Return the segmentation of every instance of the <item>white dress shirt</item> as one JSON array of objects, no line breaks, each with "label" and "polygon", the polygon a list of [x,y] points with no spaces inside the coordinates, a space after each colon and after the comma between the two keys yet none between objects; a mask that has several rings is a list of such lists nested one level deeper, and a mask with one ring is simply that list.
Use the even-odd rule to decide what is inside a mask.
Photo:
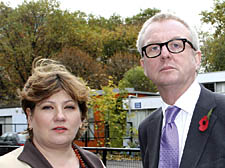
[{"label": "white dress shirt", "polygon": [[[176,118],[175,121],[176,127],[177,125],[179,140],[179,165],[181,160],[185,144],[187,137],[188,132],[191,121],[195,107],[200,94],[200,90],[201,90],[199,83],[195,80],[185,93],[176,101],[174,105],[180,108],[182,108],[181,109]],[[163,121],[162,129],[164,127],[165,123],[165,112],[166,108],[170,105],[166,104],[162,99]]]}]

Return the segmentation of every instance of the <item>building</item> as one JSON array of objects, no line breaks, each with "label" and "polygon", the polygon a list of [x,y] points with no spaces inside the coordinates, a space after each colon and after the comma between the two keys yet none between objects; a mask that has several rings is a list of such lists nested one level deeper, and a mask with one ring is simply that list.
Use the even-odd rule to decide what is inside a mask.
[{"label": "building", "polygon": [[[80,146],[105,146],[106,139],[110,136],[109,133],[109,128],[101,118],[101,114],[97,111],[93,112],[93,110],[89,108],[89,112],[88,119],[89,119],[88,130],[85,135],[85,138],[82,139],[75,142]],[[128,98],[123,100],[124,104],[124,108],[128,110],[128,114],[131,112],[131,108],[130,108],[133,102],[133,98],[140,99],[147,97],[159,97],[159,94],[157,93],[146,92],[140,91],[136,91],[132,88],[127,88]],[[127,127],[128,129],[131,127],[133,128],[137,126],[132,124],[136,123],[133,121],[135,120],[129,120],[129,118],[134,118],[127,115]],[[97,92],[96,90],[96,96],[103,96],[104,94],[102,90],[98,90]],[[120,93],[119,89],[115,89],[114,88],[113,93],[114,91],[116,98]],[[130,136],[126,139],[131,139],[132,137]],[[149,109],[148,111],[148,115],[150,113]],[[142,113],[138,113],[136,114],[140,114]]]},{"label": "building", "polygon": [[1,135],[6,132],[21,132],[27,129],[27,122],[26,117],[21,107],[16,107],[12,108],[0,108],[0,135]]},{"label": "building", "polygon": [[221,71],[217,72],[214,72],[199,74],[197,77],[198,82],[204,85],[205,87],[214,92],[219,92],[217,93],[225,94],[225,71]]},{"label": "building", "polygon": [[[161,97],[156,95],[152,96],[141,97],[133,96],[128,96],[130,97],[124,101],[128,104],[128,112],[131,113],[135,113],[135,114],[135,118],[130,118],[130,121],[132,121],[135,128],[138,128],[138,126],[143,119],[151,112],[159,107],[161,107]],[[208,73],[198,74],[197,79],[198,82],[202,84],[208,89],[214,92],[216,92],[221,94],[225,94],[225,71],[221,71],[219,72],[212,72]],[[134,116],[134,115],[130,115],[133,116]]]},{"label": "building", "polygon": [[[139,125],[142,120],[148,116],[151,112],[160,107],[162,102],[160,95],[156,93],[136,91],[130,87],[127,91],[128,91],[128,97],[124,101],[124,107],[128,112],[127,118],[127,122],[132,123],[133,130],[137,130]],[[4,108],[0,109],[0,135],[5,132],[19,132],[24,130],[27,128],[27,124],[26,117],[21,108],[17,107],[18,108]],[[215,72],[200,74],[197,77],[198,82],[202,84],[207,88],[213,91],[218,93],[225,94],[225,70],[220,72]],[[83,141],[79,141],[79,145],[84,146],[96,146],[96,140],[94,140],[94,137],[97,136],[94,130],[95,126],[93,122],[97,119],[90,110],[90,120],[93,121],[89,125],[89,131],[87,135],[89,137],[88,142]],[[101,134],[104,137],[104,127],[102,127]],[[124,146],[127,146],[129,140],[124,141]],[[97,91],[99,95],[103,95],[102,91]],[[119,92],[119,90],[114,90],[115,92]]]}]

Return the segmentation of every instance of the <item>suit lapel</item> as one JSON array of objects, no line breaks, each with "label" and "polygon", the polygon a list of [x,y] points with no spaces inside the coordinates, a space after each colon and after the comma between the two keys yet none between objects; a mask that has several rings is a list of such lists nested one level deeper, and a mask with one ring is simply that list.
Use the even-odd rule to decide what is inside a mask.
[{"label": "suit lapel", "polygon": [[208,128],[203,132],[199,131],[199,122],[202,118],[203,116],[207,115],[210,110],[211,109],[216,107],[214,98],[210,92],[203,88],[201,88],[201,92],[192,117],[191,123],[188,134],[184,149],[183,154],[180,165],[180,168],[194,168],[196,167],[201,156],[204,151],[204,148],[207,142],[209,136],[216,120],[217,118],[212,112],[212,114],[210,118]]},{"label": "suit lapel", "polygon": [[163,116],[162,114],[162,110],[161,108],[156,111],[155,115],[151,121],[151,127],[149,127],[148,136],[146,137],[149,137],[148,142],[148,147],[147,147],[149,151],[148,150],[149,156],[149,164],[148,168],[154,168],[158,167],[159,154],[160,142],[161,133],[162,121]]}]

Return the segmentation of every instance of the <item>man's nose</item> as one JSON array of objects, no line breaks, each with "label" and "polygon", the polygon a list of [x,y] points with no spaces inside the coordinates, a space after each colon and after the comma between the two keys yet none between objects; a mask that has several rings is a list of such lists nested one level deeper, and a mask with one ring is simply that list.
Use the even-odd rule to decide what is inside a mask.
[{"label": "man's nose", "polygon": [[166,45],[164,45],[163,47],[162,45],[161,52],[160,56],[163,58],[167,58],[171,56],[171,54],[168,49]]}]

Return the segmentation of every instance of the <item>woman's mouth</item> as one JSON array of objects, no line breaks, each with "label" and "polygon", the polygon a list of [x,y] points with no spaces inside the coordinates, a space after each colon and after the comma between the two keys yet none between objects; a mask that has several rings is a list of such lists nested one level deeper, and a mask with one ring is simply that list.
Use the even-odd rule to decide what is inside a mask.
[{"label": "woman's mouth", "polygon": [[66,127],[62,126],[59,126],[52,129],[52,130],[58,133],[62,133],[68,130]]}]

